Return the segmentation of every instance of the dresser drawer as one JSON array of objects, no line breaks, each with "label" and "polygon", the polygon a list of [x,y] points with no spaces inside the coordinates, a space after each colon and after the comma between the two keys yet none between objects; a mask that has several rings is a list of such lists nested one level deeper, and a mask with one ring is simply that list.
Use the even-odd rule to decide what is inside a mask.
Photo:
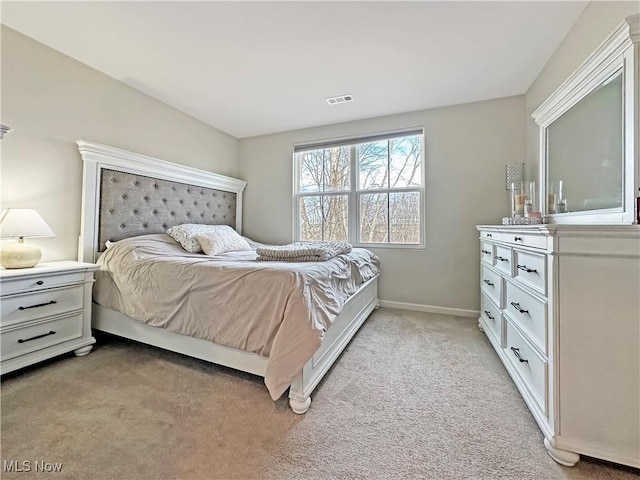
[{"label": "dresser drawer", "polygon": [[495,265],[495,246],[491,243],[485,242],[481,242],[481,248],[480,252],[481,256],[481,261],[489,265]]},{"label": "dresser drawer", "polygon": [[542,235],[536,235],[517,233],[504,233],[502,237],[502,241],[511,244],[533,248],[546,249],[547,247],[547,237]]},{"label": "dresser drawer", "polygon": [[4,328],[0,336],[1,348],[1,360],[3,361],[72,340],[82,337],[83,325],[83,313],[79,312],[72,315],[54,318],[43,322],[32,322],[25,325],[21,324],[13,327]]},{"label": "dresser drawer", "polygon": [[495,305],[493,301],[487,296],[483,294],[481,297],[481,314],[489,328],[496,338],[498,339],[500,346],[503,346],[502,325],[502,320],[501,311],[499,307]]},{"label": "dresser drawer", "polygon": [[532,395],[544,412],[547,413],[547,389],[548,367],[547,363],[524,339],[520,333],[514,327],[509,320],[506,320],[506,341],[505,354],[527,386]]},{"label": "dresser drawer", "polygon": [[480,234],[480,238],[490,240],[497,241],[501,240],[502,236],[502,233],[493,231],[481,231]]},{"label": "dresser drawer", "polygon": [[9,296],[3,297],[0,306],[1,314],[0,325],[5,326],[34,319],[80,310],[83,308],[84,284],[70,287],[39,291],[32,293]]},{"label": "dresser drawer", "polygon": [[514,263],[516,268],[514,270],[515,274],[515,278],[544,295],[546,294],[546,256],[542,254],[531,253],[514,249],[513,252]]},{"label": "dresser drawer", "polygon": [[483,265],[481,269],[482,273],[481,284],[482,292],[491,298],[493,302],[500,306],[501,304],[502,278],[500,274],[489,268]]},{"label": "dresser drawer", "polygon": [[532,342],[536,344],[545,355],[547,354],[547,343],[546,339],[547,327],[547,303],[530,294],[517,285],[511,282],[506,282],[506,290],[505,311],[510,318],[532,337]]},{"label": "dresser drawer", "polygon": [[499,246],[496,245],[494,259],[495,257],[495,266],[504,273],[511,277],[511,249],[507,247]]},{"label": "dresser drawer", "polygon": [[50,274],[45,273],[37,276],[30,276],[26,278],[3,278],[0,284],[0,291],[3,296],[24,291],[29,291],[52,288],[72,284],[84,283],[85,273],[81,271],[61,274],[50,273]]}]

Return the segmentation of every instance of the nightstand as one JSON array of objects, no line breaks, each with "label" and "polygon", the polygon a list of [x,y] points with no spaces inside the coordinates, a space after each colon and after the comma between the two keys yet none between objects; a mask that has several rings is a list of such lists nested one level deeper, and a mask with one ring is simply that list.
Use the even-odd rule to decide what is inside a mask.
[{"label": "nightstand", "polygon": [[0,373],[4,374],[58,355],[72,351],[78,356],[86,355],[92,350],[95,340],[91,333],[91,311],[93,272],[99,268],[95,264],[70,261],[40,263],[32,268],[9,270],[0,270]]}]

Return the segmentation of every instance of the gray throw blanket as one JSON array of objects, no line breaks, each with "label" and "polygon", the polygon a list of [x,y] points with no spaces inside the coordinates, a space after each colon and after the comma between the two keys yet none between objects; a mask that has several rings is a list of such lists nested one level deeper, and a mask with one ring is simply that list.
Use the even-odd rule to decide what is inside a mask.
[{"label": "gray throw blanket", "polygon": [[352,248],[351,244],[343,242],[295,242],[295,243],[279,246],[273,246],[257,248],[256,252],[258,255],[257,260],[268,261],[303,262],[312,261],[326,261],[338,255],[351,252]]}]

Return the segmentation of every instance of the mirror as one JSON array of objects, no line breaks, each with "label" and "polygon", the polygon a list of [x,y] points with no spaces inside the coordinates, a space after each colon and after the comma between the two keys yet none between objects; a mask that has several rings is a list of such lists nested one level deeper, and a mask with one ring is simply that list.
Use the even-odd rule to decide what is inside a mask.
[{"label": "mirror", "polygon": [[624,144],[623,125],[623,83],[622,72],[620,69],[547,127],[547,176],[546,187],[547,195],[546,214],[553,214],[619,208],[623,207],[623,167],[624,163],[623,148]]},{"label": "mirror", "polygon": [[544,101],[532,115],[540,129],[539,157],[540,189],[540,210],[548,223],[582,224],[636,224],[635,200],[640,180],[640,130],[639,126],[640,108],[640,68],[640,13],[626,18],[563,84]]}]

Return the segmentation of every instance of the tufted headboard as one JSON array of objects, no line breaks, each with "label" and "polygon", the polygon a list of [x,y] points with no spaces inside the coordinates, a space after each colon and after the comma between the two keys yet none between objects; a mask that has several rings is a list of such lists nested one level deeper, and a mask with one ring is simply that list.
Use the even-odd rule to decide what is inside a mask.
[{"label": "tufted headboard", "polygon": [[223,224],[232,226],[241,234],[242,194],[247,182],[90,142],[78,141],[84,165],[83,194],[79,257],[81,261],[94,262],[104,249],[106,240],[115,241],[134,236],[156,233],[164,233],[168,227],[184,223]]}]

